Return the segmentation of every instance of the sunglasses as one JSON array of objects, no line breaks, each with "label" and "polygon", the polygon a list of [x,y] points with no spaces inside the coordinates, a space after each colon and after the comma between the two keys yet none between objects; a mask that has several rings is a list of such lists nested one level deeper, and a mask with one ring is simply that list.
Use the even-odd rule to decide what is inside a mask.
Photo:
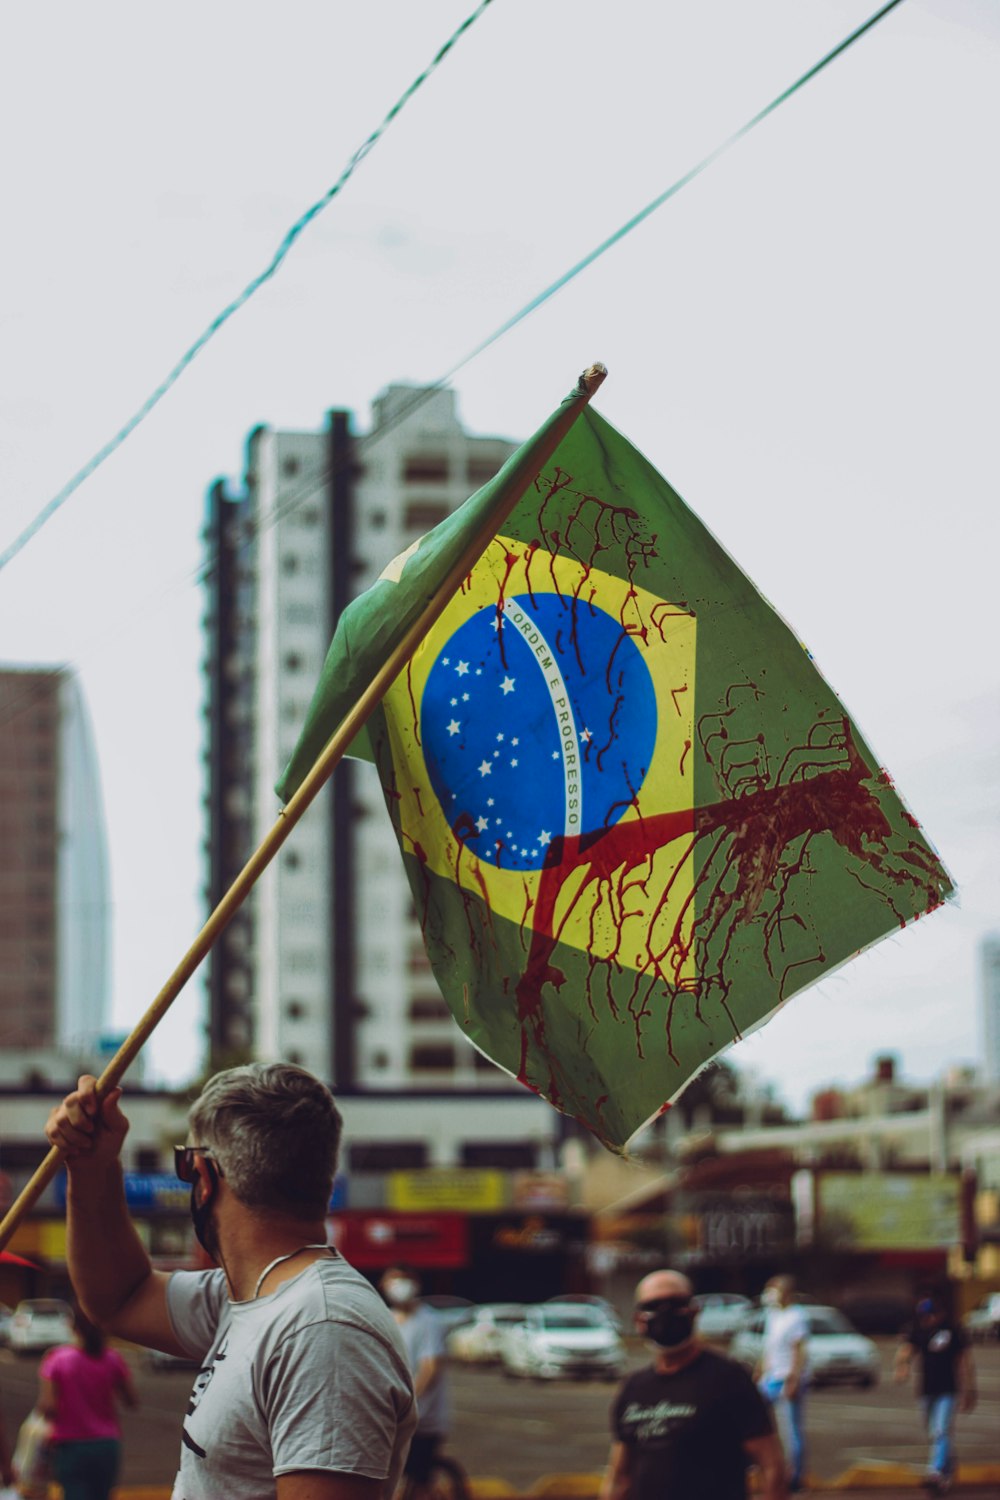
[{"label": "sunglasses", "polygon": [[676,1296],[668,1296],[637,1303],[635,1309],[639,1313],[647,1313],[651,1314],[664,1309],[681,1311],[689,1309],[692,1305],[690,1297]]},{"label": "sunglasses", "polygon": [[174,1167],[176,1176],[184,1183],[191,1184],[196,1180],[196,1175],[194,1158],[196,1153],[213,1160],[215,1164],[215,1169],[219,1176],[223,1174],[212,1149],[202,1146],[186,1146],[174,1145]]}]

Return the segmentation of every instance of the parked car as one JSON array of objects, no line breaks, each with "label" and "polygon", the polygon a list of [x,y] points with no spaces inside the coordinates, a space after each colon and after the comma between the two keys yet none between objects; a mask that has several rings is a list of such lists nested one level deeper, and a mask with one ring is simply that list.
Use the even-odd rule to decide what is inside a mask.
[{"label": "parked car", "polygon": [[[814,1386],[843,1382],[867,1389],[877,1384],[880,1372],[879,1352],[873,1341],[859,1334],[841,1312],[831,1307],[811,1305],[801,1308],[808,1324],[807,1357],[810,1383]],[[758,1363],[763,1349],[765,1313],[759,1310],[752,1314],[733,1338],[729,1351],[731,1356],[751,1371]]]},{"label": "parked car", "polygon": [[555,1304],[582,1305],[590,1307],[602,1313],[617,1331],[621,1332],[621,1320],[617,1311],[613,1304],[603,1297],[589,1294],[567,1293],[548,1299],[544,1305],[549,1306]]},{"label": "parked car", "polygon": [[71,1308],[64,1302],[57,1299],[34,1299],[20,1302],[14,1312],[9,1326],[8,1341],[12,1350],[18,1353],[45,1350],[55,1345],[71,1342],[73,1338],[73,1322]]},{"label": "parked car", "polygon": [[976,1342],[1000,1337],[1000,1293],[994,1293],[987,1296],[965,1316],[964,1325],[971,1338]]},{"label": "parked car", "polygon": [[502,1368],[506,1375],[546,1379],[563,1377],[617,1379],[624,1369],[625,1348],[621,1337],[602,1310],[582,1303],[554,1303],[527,1307],[523,1321],[504,1329],[500,1353]]},{"label": "parked car", "polygon": [[472,1311],[470,1320],[452,1329],[447,1338],[448,1353],[457,1360],[470,1363],[489,1364],[499,1361],[502,1336],[505,1330],[524,1319],[526,1307],[518,1303],[481,1304]]},{"label": "parked car", "polygon": [[449,1294],[430,1294],[421,1298],[422,1303],[434,1312],[446,1334],[456,1327],[469,1321],[475,1312],[477,1304],[466,1298]]},{"label": "parked car", "polygon": [[753,1311],[753,1305],[750,1299],[739,1294],[719,1292],[694,1295],[692,1301],[698,1312],[696,1331],[707,1340],[719,1339],[725,1340],[733,1337]]}]

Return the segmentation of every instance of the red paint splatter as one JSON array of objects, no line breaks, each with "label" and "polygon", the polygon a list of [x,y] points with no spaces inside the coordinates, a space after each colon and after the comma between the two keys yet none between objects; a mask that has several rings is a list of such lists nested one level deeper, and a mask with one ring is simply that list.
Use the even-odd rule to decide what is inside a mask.
[{"label": "red paint splatter", "polygon": [[[668,1001],[665,1029],[668,1051],[673,1010],[681,995],[694,997],[696,1018],[702,1001],[710,992],[726,1007],[729,988],[728,959],[737,933],[756,921],[764,924],[766,961],[773,974],[770,946],[783,950],[782,922],[801,918],[781,915],[789,885],[807,869],[809,843],[824,833],[892,886],[921,888],[928,908],[940,903],[937,866],[916,844],[890,857],[891,828],[873,790],[874,777],[855,747],[848,720],[837,726],[820,725],[818,737],[784,758],[784,782],[748,790],[742,762],[727,767],[741,794],[698,808],[646,816],[587,836],[554,838],[541,873],[530,947],[516,995],[524,1067],[531,1048],[557,1070],[547,1045],[543,997],[545,985],[560,992],[568,977],[553,961],[568,916],[587,901],[592,913],[603,903],[616,908],[616,924],[624,925],[622,894],[649,876],[657,849],[682,838],[690,840],[647,922],[646,951],[636,955],[632,1010],[638,1042],[640,1021],[649,1015],[652,988],[660,984]],[[679,871],[700,845],[706,850],[692,891],[667,940],[654,947],[654,933]],[[555,909],[568,879],[583,873],[568,911],[557,925]],[[813,959],[797,959],[781,966],[776,999],[783,997],[789,972],[805,963],[826,961],[820,950]],[[682,982],[681,974],[693,953],[697,978]],[[615,966],[616,954],[600,961],[590,955],[591,975],[598,963]],[[682,930],[693,903],[695,916],[687,939]],[[896,911],[884,889],[872,888]]]}]

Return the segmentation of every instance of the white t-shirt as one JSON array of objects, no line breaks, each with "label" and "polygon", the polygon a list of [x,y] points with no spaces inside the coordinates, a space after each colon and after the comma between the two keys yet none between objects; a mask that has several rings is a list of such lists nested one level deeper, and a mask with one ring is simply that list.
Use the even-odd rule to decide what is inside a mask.
[{"label": "white t-shirt", "polygon": [[181,1461],[171,1500],[275,1500],[275,1476],[297,1469],[357,1474],[381,1480],[383,1500],[391,1500],[417,1418],[407,1359],[395,1322],[372,1285],[340,1257],[316,1261],[270,1294],[249,1302],[231,1303],[223,1271],[173,1273],[166,1290],[169,1314],[178,1342],[189,1355],[202,1359],[182,1429]]},{"label": "white t-shirt", "polygon": [[801,1341],[804,1345],[808,1335],[808,1323],[801,1307],[793,1304],[786,1307],[768,1309],[765,1320],[762,1363],[764,1376],[784,1380],[792,1373],[795,1345]]}]

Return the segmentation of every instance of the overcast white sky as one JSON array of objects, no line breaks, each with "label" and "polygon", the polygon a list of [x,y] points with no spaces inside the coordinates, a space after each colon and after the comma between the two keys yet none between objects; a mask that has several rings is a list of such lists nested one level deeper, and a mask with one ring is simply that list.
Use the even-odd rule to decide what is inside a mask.
[{"label": "overcast white sky", "polygon": [[[992,0],[909,0],[689,188],[457,377],[461,414],[471,429],[520,438],[534,428],[595,358],[611,371],[596,404],[675,485],[805,641],[960,883],[961,902],[880,945],[801,997],[732,1053],[797,1105],[827,1080],[859,1080],[876,1051],[893,1050],[916,1078],[978,1056],[978,943],[1000,925],[997,455],[1000,227],[1000,7]],[[205,488],[218,473],[239,474],[245,435],[258,422],[312,429],[335,404],[368,419],[368,401],[389,381],[434,379],[758,109],[878,7],[849,0],[617,0],[495,0],[263,291],[215,340],[150,419],[0,576],[0,658],[11,663],[73,663],[82,676],[100,752],[113,864],[115,1024],[127,1029],[146,1007],[201,924],[199,532]],[[390,0],[362,6],[303,0],[162,6],[58,1],[8,14],[0,87],[5,233],[0,264],[0,546],[117,429],[211,317],[263,266],[290,224],[339,174],[347,159],[464,16],[473,0]],[[154,1074],[179,1082],[194,1070],[202,990],[193,983],[151,1044]]]}]

